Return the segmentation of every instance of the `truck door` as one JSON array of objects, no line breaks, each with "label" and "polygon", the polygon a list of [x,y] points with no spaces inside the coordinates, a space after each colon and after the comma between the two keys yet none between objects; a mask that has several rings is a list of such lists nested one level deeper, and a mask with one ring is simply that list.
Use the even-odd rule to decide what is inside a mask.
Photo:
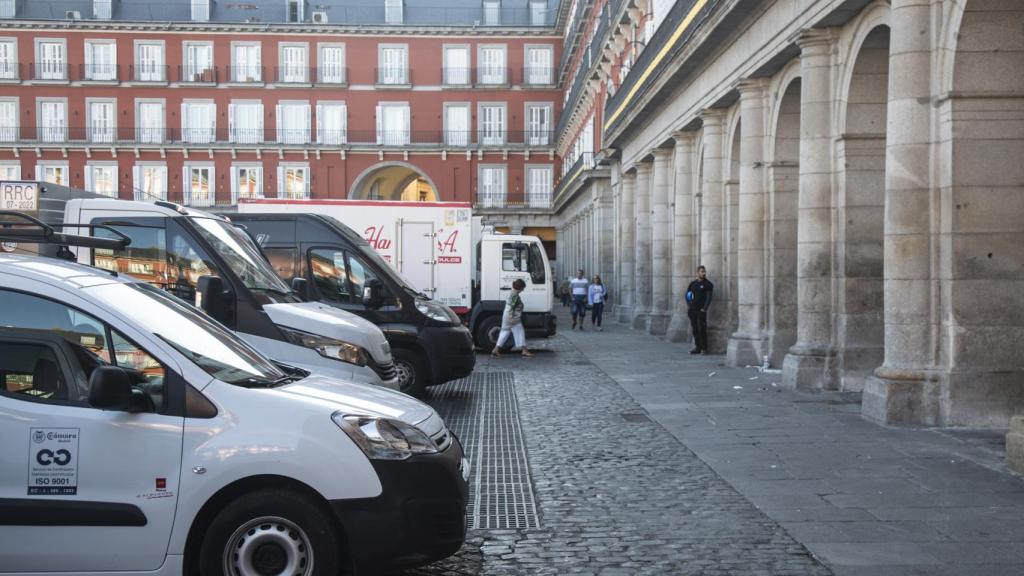
[{"label": "truck door", "polygon": [[[165,560],[178,497],[184,418],[170,398],[181,398],[183,383],[174,376],[172,370],[126,336],[93,316],[60,301],[0,288],[0,410],[0,530],[1,570],[19,573],[77,571],[150,571],[159,568]],[[95,409],[88,404],[88,377],[101,365],[114,365],[132,371],[134,392],[149,398],[149,405],[136,412]]]},{"label": "truck door", "polygon": [[434,269],[436,264],[434,223],[398,220],[399,231],[398,238],[399,245],[397,269],[416,289],[432,297],[435,291]]},{"label": "truck door", "polygon": [[526,283],[526,287],[521,295],[524,305],[524,312],[541,312],[550,310],[550,294],[546,266],[540,250],[540,246],[537,242],[523,241],[503,241],[501,247],[501,266],[499,287],[501,300],[506,299],[511,291],[512,283],[516,279],[521,279]]}]

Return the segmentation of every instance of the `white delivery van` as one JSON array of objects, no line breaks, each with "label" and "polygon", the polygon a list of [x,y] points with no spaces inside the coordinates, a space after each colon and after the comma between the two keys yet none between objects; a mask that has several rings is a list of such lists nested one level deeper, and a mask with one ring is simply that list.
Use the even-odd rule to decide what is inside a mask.
[{"label": "white delivery van", "polygon": [[[473,259],[471,204],[465,203],[331,200],[242,199],[238,207],[239,214],[316,214],[332,218],[361,235],[396,271],[421,292],[449,307],[463,318],[478,347],[490,350],[496,342],[505,301],[515,278],[523,278],[527,283],[523,321],[528,337],[545,337],[555,334],[555,318],[551,311],[553,296],[550,266],[542,242],[535,236],[484,235]],[[477,283],[474,287],[474,270]]]},{"label": "white delivery van", "polygon": [[0,487],[0,573],[263,575],[280,574],[308,576],[375,573],[424,564],[454,553],[464,542],[468,471],[460,445],[433,409],[401,393],[339,380],[276,364],[207,316],[168,293],[136,279],[89,266],[36,256],[0,254]]}]

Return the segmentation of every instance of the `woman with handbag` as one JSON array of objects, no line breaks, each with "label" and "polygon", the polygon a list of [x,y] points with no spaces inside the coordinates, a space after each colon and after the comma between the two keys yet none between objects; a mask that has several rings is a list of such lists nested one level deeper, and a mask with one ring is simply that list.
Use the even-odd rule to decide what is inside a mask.
[{"label": "woman with handbag", "polygon": [[524,305],[520,295],[527,285],[523,279],[515,279],[512,284],[512,291],[507,300],[502,319],[501,330],[495,347],[491,353],[491,357],[501,358],[500,350],[507,340],[510,334],[513,336],[515,345],[521,349],[522,357],[532,357],[533,355],[527,348],[525,344],[525,331],[522,325],[522,314]]},{"label": "woman with handbag", "polygon": [[596,328],[597,331],[604,331],[601,326],[602,322],[604,304],[607,297],[607,291],[602,282],[600,275],[595,275],[592,282],[588,288],[588,305],[592,310],[591,317],[592,323]]}]

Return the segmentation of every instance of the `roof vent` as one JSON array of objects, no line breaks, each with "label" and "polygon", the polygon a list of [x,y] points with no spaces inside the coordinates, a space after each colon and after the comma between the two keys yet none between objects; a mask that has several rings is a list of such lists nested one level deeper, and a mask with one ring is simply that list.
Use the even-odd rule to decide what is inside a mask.
[{"label": "roof vent", "polygon": [[325,24],[329,22],[327,11],[319,10],[312,12],[312,20],[314,23]]},{"label": "roof vent", "polygon": [[81,20],[81,11],[72,11],[70,10],[65,12],[65,18],[71,20]]}]

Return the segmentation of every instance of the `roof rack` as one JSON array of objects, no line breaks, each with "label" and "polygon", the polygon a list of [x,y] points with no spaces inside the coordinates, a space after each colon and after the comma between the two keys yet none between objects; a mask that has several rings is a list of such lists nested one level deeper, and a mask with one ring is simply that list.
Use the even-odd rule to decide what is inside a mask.
[{"label": "roof rack", "polygon": [[[131,244],[131,239],[119,231],[107,225],[93,224],[61,224],[51,225],[22,212],[7,210],[0,210],[0,240],[44,244],[57,244],[63,247],[72,246],[107,249],[123,249]],[[101,238],[60,232],[54,229],[67,227],[87,228],[91,231],[97,229],[103,229],[117,236],[119,238]]]}]

